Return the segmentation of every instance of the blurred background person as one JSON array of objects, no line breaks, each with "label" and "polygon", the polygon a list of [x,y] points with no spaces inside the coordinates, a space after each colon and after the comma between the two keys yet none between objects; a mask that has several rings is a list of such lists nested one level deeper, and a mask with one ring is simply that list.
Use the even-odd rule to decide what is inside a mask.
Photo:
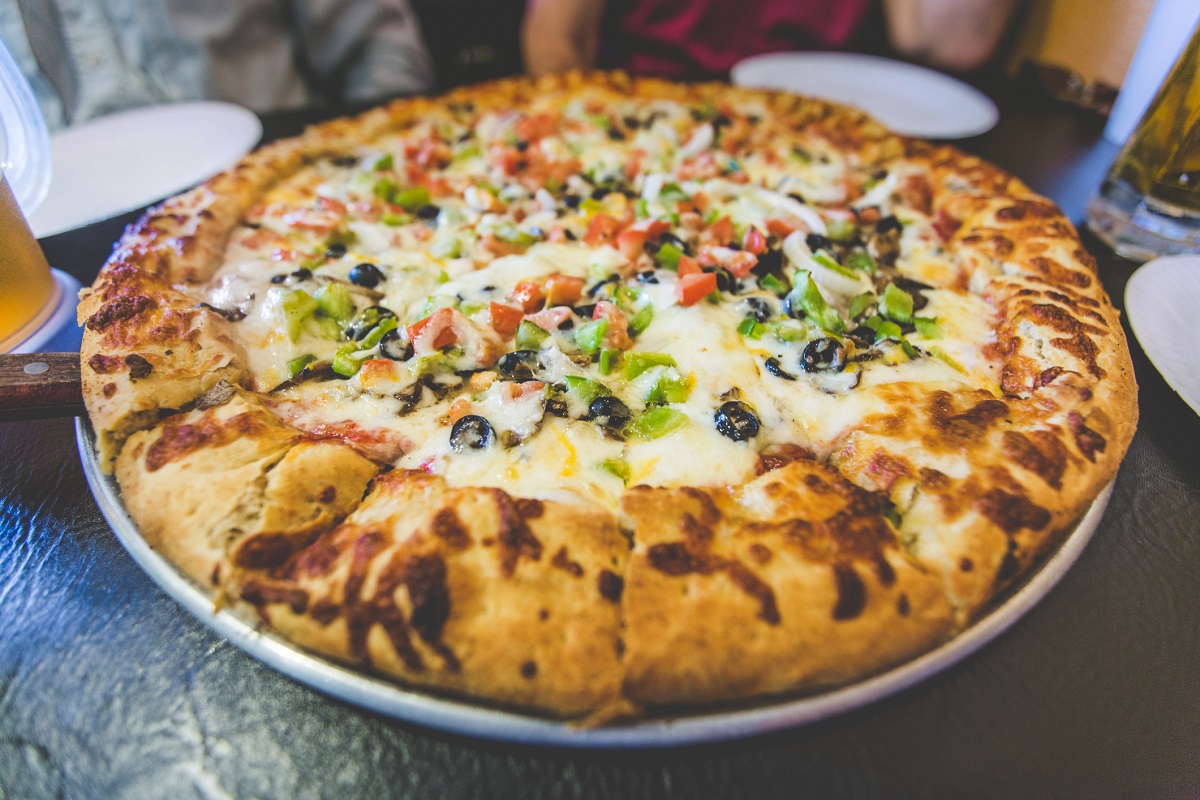
[{"label": "blurred background person", "polygon": [[261,112],[315,105],[362,102],[429,90],[434,86],[433,63],[422,40],[419,23],[407,0],[0,0],[0,37],[29,80],[51,130],[137,106],[208,98],[235,102]]},{"label": "blurred background person", "polygon": [[881,7],[868,0],[529,0],[522,28],[522,47],[527,71],[534,76],[579,68],[622,67],[635,74],[684,79],[726,78],[731,67],[741,59],[761,53],[801,50],[883,50],[889,48],[897,55],[948,71],[969,72],[983,65],[995,50],[1020,0],[883,0]]}]

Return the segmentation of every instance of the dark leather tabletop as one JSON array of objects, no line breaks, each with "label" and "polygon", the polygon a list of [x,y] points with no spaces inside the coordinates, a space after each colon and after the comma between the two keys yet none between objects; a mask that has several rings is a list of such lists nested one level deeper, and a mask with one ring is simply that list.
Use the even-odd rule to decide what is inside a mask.
[{"label": "dark leather tabletop", "polygon": [[[751,739],[679,749],[599,752],[510,745],[442,734],[368,713],[297,684],[237,650],[170,600],[132,561],[104,521],[83,477],[71,419],[0,424],[0,798],[112,798],[575,797],[1065,798],[1200,798],[1200,419],[1162,380],[1131,336],[1141,404],[1141,424],[1119,474],[1107,513],[1077,563],[1046,598],[1007,632],[956,666],[885,700],[817,724]],[[1059,203],[1075,222],[1117,149],[1101,140],[1102,121],[1012,96],[1003,99],[1000,126],[961,145],[1001,165]],[[52,264],[90,283],[126,219],[43,240]],[[1100,260],[1103,280],[1118,306],[1132,266],[1110,258],[1093,238],[1084,240]],[[285,114],[266,118],[267,138],[294,133],[313,115]]]}]

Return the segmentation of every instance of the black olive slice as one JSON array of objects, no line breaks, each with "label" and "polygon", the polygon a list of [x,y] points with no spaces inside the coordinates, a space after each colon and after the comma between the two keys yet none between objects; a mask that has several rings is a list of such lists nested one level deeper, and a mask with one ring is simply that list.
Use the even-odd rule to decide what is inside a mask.
[{"label": "black olive slice", "polygon": [[336,242],[329,244],[325,252],[325,257],[329,259],[339,259],[346,255],[347,249],[346,245],[339,242]]},{"label": "black olive slice", "polygon": [[455,452],[464,452],[468,450],[480,450],[489,447],[496,438],[492,426],[484,417],[472,414],[464,416],[453,424],[450,435],[450,443]]},{"label": "black olive slice", "polygon": [[782,251],[777,249],[771,249],[759,255],[758,261],[751,271],[758,275],[763,275],[780,272],[783,265],[783,258]]},{"label": "black olive slice", "polygon": [[861,325],[848,332],[847,336],[864,347],[868,347],[876,341],[877,335],[875,330],[865,325]]},{"label": "black olive slice", "polygon": [[784,370],[778,358],[774,357],[769,357],[765,362],[765,367],[767,371],[776,376],[785,380],[792,381],[796,380],[796,376]]},{"label": "black olive slice", "polygon": [[385,279],[383,272],[376,265],[366,262],[357,265],[350,270],[349,275],[349,280],[354,284],[368,288],[373,288]]},{"label": "black olive slice", "polygon": [[380,353],[385,357],[394,361],[406,361],[412,358],[414,351],[411,343],[406,338],[402,337],[398,329],[392,329],[383,335],[379,344]]},{"label": "black olive slice", "polygon": [[729,401],[717,408],[714,417],[716,428],[722,435],[734,441],[746,441],[757,436],[760,428],[760,422],[749,405],[740,401]]},{"label": "black olive slice", "polygon": [[774,311],[771,304],[765,299],[758,297],[749,297],[745,299],[748,316],[754,318],[756,322],[764,323],[773,315]]},{"label": "black olive slice", "polygon": [[622,429],[632,416],[628,408],[619,398],[609,395],[601,395],[593,400],[589,406],[588,413],[588,418],[605,428],[616,430]]},{"label": "black olive slice", "polygon": [[876,223],[875,230],[876,233],[886,233],[890,231],[902,231],[903,226],[899,219],[894,215],[890,215],[881,219]]},{"label": "black olive slice", "polygon": [[814,340],[806,346],[801,356],[800,365],[805,372],[814,373],[835,373],[840,372],[845,368],[847,355],[844,345],[836,339],[826,337]]},{"label": "black olive slice", "polygon": [[826,236],[814,233],[809,233],[806,238],[806,242],[809,248],[814,252],[821,249],[831,251],[833,247],[832,241]]},{"label": "black olive slice", "polygon": [[347,326],[345,330],[346,335],[349,340],[356,341],[363,339],[367,334],[377,326],[382,319],[396,317],[396,313],[386,307],[378,306],[371,306],[358,313]]},{"label": "black olive slice", "polygon": [[509,379],[520,382],[533,380],[536,372],[541,366],[538,353],[532,350],[519,350],[502,355],[496,364],[500,373]]}]

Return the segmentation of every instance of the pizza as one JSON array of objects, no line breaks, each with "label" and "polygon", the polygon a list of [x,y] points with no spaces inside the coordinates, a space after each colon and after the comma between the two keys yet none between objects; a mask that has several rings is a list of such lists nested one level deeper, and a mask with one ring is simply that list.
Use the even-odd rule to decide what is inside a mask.
[{"label": "pizza", "polygon": [[395,103],[264,147],[198,188],[164,202],[128,231],[81,302],[84,390],[102,468],[116,473],[125,504],[147,541],[215,599],[299,646],[410,686],[558,717],[602,721],[655,708],[757,698],[851,682],[923,653],[952,637],[1060,542],[1114,475],[1136,426],[1136,389],[1122,327],[1072,226],[1056,207],[1001,170],[954,149],[896,136],[857,110],[783,93],[599,74],[497,82]]}]

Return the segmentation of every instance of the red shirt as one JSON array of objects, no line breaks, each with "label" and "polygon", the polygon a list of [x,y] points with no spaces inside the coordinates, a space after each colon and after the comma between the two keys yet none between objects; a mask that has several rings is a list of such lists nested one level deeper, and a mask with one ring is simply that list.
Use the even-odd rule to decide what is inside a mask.
[{"label": "red shirt", "polygon": [[845,46],[867,16],[870,0],[615,0],[610,11],[605,44],[610,60],[634,74],[679,78],[724,77],[735,63],[748,56],[768,52],[836,49]]}]

